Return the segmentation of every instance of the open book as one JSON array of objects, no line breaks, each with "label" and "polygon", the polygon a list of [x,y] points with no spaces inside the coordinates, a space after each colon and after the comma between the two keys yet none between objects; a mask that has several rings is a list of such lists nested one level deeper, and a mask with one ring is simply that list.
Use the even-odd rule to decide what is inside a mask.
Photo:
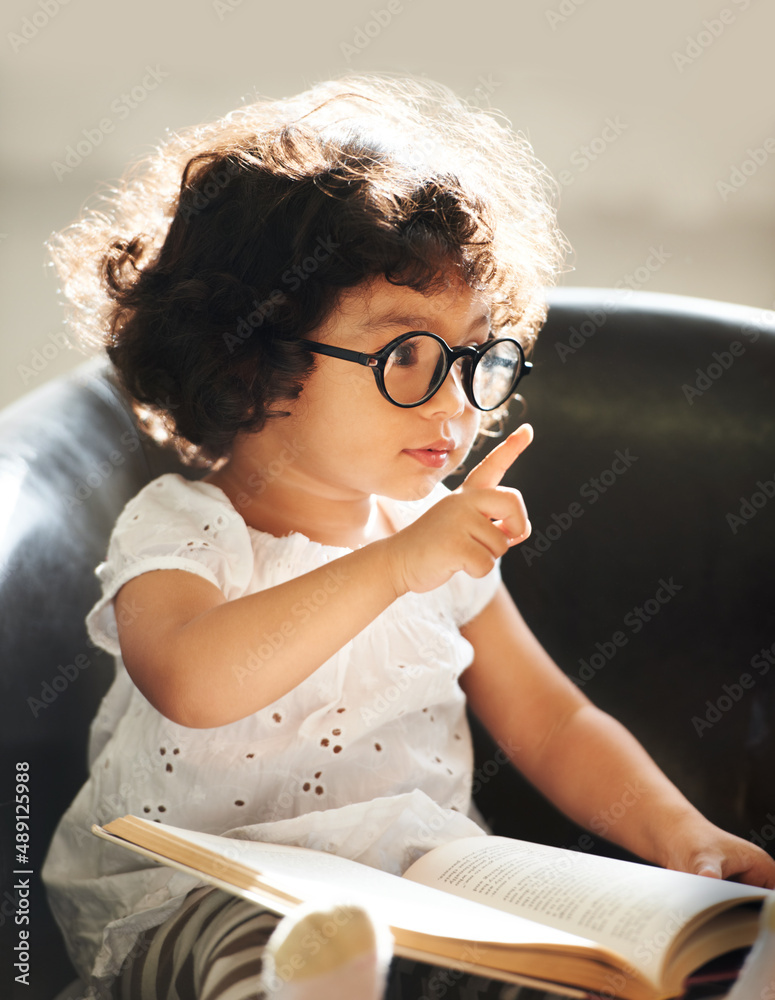
[{"label": "open book", "polygon": [[364,900],[392,928],[396,955],[481,975],[573,993],[574,989],[620,996],[629,1000],[656,1000],[679,995],[689,974],[711,959],[727,951],[751,945],[756,938],[759,909],[769,890],[499,837],[474,836],[431,849],[400,877],[333,855],[302,848],[235,839],[179,829],[129,815],[92,830],[97,835],[285,915],[302,901],[328,906],[340,899]]}]

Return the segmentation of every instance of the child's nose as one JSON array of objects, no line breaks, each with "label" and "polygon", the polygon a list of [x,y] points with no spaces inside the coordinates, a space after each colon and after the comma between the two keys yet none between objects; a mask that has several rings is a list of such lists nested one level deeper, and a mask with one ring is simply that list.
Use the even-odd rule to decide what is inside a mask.
[{"label": "child's nose", "polygon": [[447,416],[452,417],[458,416],[464,411],[468,401],[463,385],[463,377],[461,369],[462,359],[457,359],[453,364],[444,381],[435,394],[426,404],[435,413],[443,413]]}]

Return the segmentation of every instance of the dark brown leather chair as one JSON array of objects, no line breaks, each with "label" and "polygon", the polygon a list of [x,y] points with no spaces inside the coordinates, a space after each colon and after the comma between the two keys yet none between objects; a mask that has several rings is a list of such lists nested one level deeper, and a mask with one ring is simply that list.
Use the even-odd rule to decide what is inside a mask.
[{"label": "dark brown leather chair", "polygon": [[[775,318],[769,312],[685,297],[600,289],[562,289],[551,292],[549,319],[532,356],[536,367],[524,389],[536,440],[510,471],[507,483],[522,488],[533,524],[533,537],[503,560],[504,577],[526,619],[548,650],[592,699],[627,724],[677,784],[714,821],[773,850],[775,835],[775,586]],[[88,643],[83,618],[99,593],[94,568],[103,557],[113,522],[128,499],[153,477],[180,468],[177,458],[140,437],[130,408],[104,363],[88,362],[70,376],[44,385],[0,414],[0,608],[2,775],[0,801],[9,820],[3,840],[0,935],[15,942],[12,838],[13,764],[29,761],[32,808],[32,941],[35,984],[12,995],[49,999],[73,977],[37,877],[52,829],[84,779],[89,723],[112,677],[112,661]],[[498,752],[477,729],[476,801],[497,832],[602,852],[615,850],[603,838],[623,805],[615,802],[587,834],[561,817],[505,766]]]}]

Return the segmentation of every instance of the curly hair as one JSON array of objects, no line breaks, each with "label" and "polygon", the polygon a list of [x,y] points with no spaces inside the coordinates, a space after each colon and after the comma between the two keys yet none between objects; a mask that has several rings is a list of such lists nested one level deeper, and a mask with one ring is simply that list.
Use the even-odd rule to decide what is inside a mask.
[{"label": "curly hair", "polygon": [[69,321],[81,343],[103,345],[146,426],[158,440],[172,440],[186,459],[207,465],[227,456],[237,433],[258,431],[285,401],[296,399],[316,361],[297,343],[331,315],[341,291],[379,276],[430,295],[453,276],[488,295],[494,331],[510,330],[528,349],[545,318],[543,290],[558,272],[566,244],[555,223],[552,182],[524,139],[491,114],[460,100],[447,87],[424,79],[386,74],[358,74],[319,84],[294,98],[251,103],[210,124],[171,135],[78,221],[48,242],[71,307]]}]

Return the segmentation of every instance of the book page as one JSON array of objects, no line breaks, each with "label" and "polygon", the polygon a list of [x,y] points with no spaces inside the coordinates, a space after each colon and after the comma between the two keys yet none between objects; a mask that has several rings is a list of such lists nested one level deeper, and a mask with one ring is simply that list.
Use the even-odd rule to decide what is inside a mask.
[{"label": "book page", "polygon": [[588,936],[620,954],[653,981],[659,980],[671,943],[700,912],[724,901],[763,898],[765,891],[756,888],[649,866],[500,837],[468,838],[435,848],[409,868],[403,877],[437,887],[458,896],[482,902],[509,913],[529,917],[573,933]]},{"label": "book page", "polygon": [[[353,899],[371,907],[379,900],[378,915],[389,924],[421,934],[429,934],[465,941],[471,940],[506,945],[525,944],[587,951],[596,947],[592,941],[566,931],[537,923],[523,916],[506,916],[483,905],[456,899],[438,891],[338,856],[304,848],[228,838],[144,821],[133,816],[105,825],[108,832],[203,871],[203,849],[214,858],[208,872],[226,882],[232,881],[235,867],[244,866],[254,881],[299,900],[330,905],[332,900]],[[181,847],[169,854],[164,834],[171,834]]]}]

